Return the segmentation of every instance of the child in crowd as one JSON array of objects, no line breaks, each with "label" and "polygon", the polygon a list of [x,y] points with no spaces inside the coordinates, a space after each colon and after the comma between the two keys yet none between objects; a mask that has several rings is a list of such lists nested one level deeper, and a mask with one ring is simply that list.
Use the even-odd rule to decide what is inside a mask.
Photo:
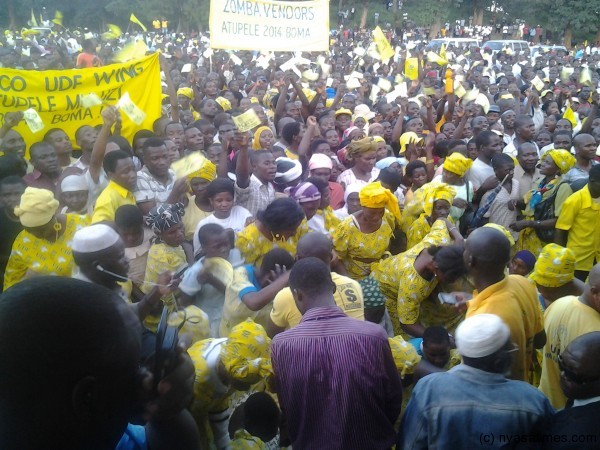
[{"label": "child in crowd", "polygon": [[61,205],[63,205],[61,212],[63,214],[74,214],[87,215],[91,212],[87,208],[89,189],[86,181],[83,175],[69,175],[62,180],[61,185]]},{"label": "child in crowd", "polygon": [[259,268],[249,264],[232,271],[229,279],[225,279],[223,284],[226,286],[224,303],[219,333],[221,337],[227,337],[233,327],[242,322],[247,318],[250,318],[262,326],[266,326],[271,309],[271,303],[279,291],[288,285],[289,269],[294,265],[294,259],[289,253],[280,248],[274,248],[265,255]]},{"label": "child in crowd", "polygon": [[[515,204],[519,199],[519,182],[514,177],[515,162],[510,155],[502,153],[495,155],[492,159],[492,165],[497,181],[503,185],[484,194],[480,202],[480,207],[484,207],[491,201],[489,205],[489,210],[482,216],[488,218],[490,223],[494,223],[502,226],[510,230],[510,225],[516,222],[519,211]],[[515,241],[520,237],[518,232],[510,231]]]},{"label": "child in crowd", "polygon": [[277,404],[270,395],[265,392],[255,392],[248,397],[244,403],[237,407],[231,417],[229,425],[229,433],[232,440],[230,445],[232,450],[257,449],[269,448],[265,444],[276,438],[279,432],[280,412]]},{"label": "child in crowd", "polygon": [[415,191],[427,183],[427,173],[426,164],[422,161],[416,160],[408,163],[406,167],[403,182],[406,189],[404,204],[408,204],[412,200]]},{"label": "child in crowd", "polygon": [[[184,231],[182,220],[184,212],[182,203],[165,204],[152,208],[145,220],[147,226],[151,227],[156,236],[148,254],[145,276],[145,283],[141,288],[144,293],[148,293],[152,288],[151,283],[157,283],[159,274],[168,271],[176,273],[193,261],[191,254],[187,256],[182,245],[184,241]],[[159,315],[151,315],[144,322],[149,329],[155,332],[159,319]],[[173,294],[161,299],[173,312],[176,308],[176,302]]]},{"label": "child in crowd", "polygon": [[460,357],[455,349],[451,348],[450,336],[448,332],[444,327],[438,326],[433,326],[425,329],[422,340],[421,348],[416,350],[422,355],[424,360],[441,369],[448,370],[458,364],[460,364]]},{"label": "child in crowd", "polygon": [[533,271],[536,261],[536,257],[529,250],[523,250],[516,253],[512,259],[509,265],[509,273],[519,275],[526,277]]},{"label": "child in crowd", "polygon": [[151,229],[144,227],[144,219],[141,211],[136,205],[123,205],[116,210],[115,217],[115,223],[117,231],[123,241],[125,248],[125,256],[129,262],[129,266],[128,277],[135,283],[139,285],[143,283],[146,270],[148,255],[151,245],[151,239],[154,235]]},{"label": "child in crowd", "polygon": [[244,263],[240,253],[233,245],[233,234],[217,223],[210,223],[201,227],[195,237],[199,243],[201,256],[184,274],[179,287],[181,294],[181,305],[196,304],[209,316],[212,337],[218,337],[224,300],[225,284],[227,278],[232,271]]},{"label": "child in crowd", "polygon": [[214,212],[199,222],[196,228],[193,239],[194,245],[194,252],[197,256],[201,250],[201,245],[198,240],[199,230],[204,226],[208,224],[217,224],[236,233],[240,232],[248,223],[252,216],[246,208],[238,205],[234,205],[234,184],[228,179],[219,178],[209,183],[206,189],[206,195]]}]

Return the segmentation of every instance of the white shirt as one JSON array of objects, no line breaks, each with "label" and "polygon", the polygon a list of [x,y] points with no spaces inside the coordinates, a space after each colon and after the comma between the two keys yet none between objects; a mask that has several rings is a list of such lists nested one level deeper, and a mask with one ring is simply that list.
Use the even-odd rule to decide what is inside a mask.
[{"label": "white shirt", "polygon": [[232,209],[228,218],[222,219],[215,217],[214,213],[203,219],[199,222],[194,233],[193,240],[194,251],[197,255],[201,249],[198,237],[198,233],[201,227],[207,224],[211,224],[212,223],[220,225],[225,229],[232,229],[236,234],[245,228],[247,219],[253,215],[245,208],[235,204]]},{"label": "white shirt", "polygon": [[484,162],[477,158],[469,170],[468,179],[472,182],[474,190],[477,190],[485,180],[494,175],[494,171],[492,167]]}]

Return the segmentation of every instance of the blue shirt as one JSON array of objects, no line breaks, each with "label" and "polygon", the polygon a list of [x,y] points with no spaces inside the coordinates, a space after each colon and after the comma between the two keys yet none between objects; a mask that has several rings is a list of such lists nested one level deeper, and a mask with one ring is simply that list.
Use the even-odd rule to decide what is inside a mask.
[{"label": "blue shirt", "polygon": [[462,364],[446,372],[432,374],[420,380],[416,385],[401,424],[398,443],[398,447],[406,450],[431,448],[446,449],[461,449],[492,448],[515,447],[515,440],[523,436],[543,432],[554,411],[547,398],[539,391],[525,382],[506,379],[505,375],[487,372]]},{"label": "blue shirt", "polygon": [[128,424],[123,436],[122,437],[114,450],[147,450],[147,441],[145,427],[143,426]]}]

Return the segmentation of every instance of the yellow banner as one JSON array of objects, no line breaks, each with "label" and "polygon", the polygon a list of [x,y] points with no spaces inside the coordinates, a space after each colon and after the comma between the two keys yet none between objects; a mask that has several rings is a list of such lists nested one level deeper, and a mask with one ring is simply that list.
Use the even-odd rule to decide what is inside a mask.
[{"label": "yellow banner", "polygon": [[329,2],[325,0],[307,1],[232,0],[231,0],[211,0],[209,25],[210,31],[210,45],[214,49],[285,51],[327,51],[329,47]]},{"label": "yellow banner", "polygon": [[[80,126],[87,125],[95,126],[102,123],[101,112],[106,105],[116,106],[119,100],[128,93],[132,103],[146,114],[142,124],[136,125],[127,114],[122,113],[122,136],[130,141],[138,130],[145,129],[152,130],[153,122],[161,116],[161,96],[160,73],[158,53],[142,59],[96,68],[43,71],[4,69],[0,72],[0,123],[4,123],[4,116],[7,112],[36,110],[43,124],[43,128],[33,127],[37,131],[33,133],[24,120],[14,129],[24,137],[28,148],[34,143],[42,140],[45,133],[52,128],[61,128],[69,135],[75,147],[75,133]],[[102,99],[102,103],[84,101],[91,93]]]}]

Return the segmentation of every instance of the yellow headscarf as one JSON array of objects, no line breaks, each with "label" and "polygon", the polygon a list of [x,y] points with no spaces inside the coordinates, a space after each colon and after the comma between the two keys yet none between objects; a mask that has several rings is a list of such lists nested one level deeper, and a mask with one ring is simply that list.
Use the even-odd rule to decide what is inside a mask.
[{"label": "yellow headscarf", "polygon": [[210,325],[208,315],[198,307],[193,305],[191,305],[182,310],[174,312],[169,316],[168,323],[170,326],[181,327],[179,330],[179,334],[188,334],[192,340],[192,344],[210,337]]},{"label": "yellow headscarf", "polygon": [[430,183],[423,186],[424,192],[424,201],[423,210],[427,216],[431,216],[433,209],[434,202],[438,200],[447,200],[451,205],[456,195],[456,190],[451,186],[445,183]]},{"label": "yellow headscarf", "polygon": [[399,374],[402,377],[409,374],[413,374],[416,365],[420,362],[421,358],[418,354],[414,346],[407,342],[400,335],[393,338],[388,338],[394,361]]},{"label": "yellow headscarf", "polygon": [[272,375],[273,371],[270,358],[270,339],[261,325],[257,324],[248,318],[243,322],[235,326],[230,333],[220,352],[220,358],[227,372],[233,379],[247,383],[254,384],[263,379],[267,379]]},{"label": "yellow headscarf", "polygon": [[459,152],[455,152],[446,158],[443,164],[444,169],[457,175],[463,177],[472,165],[474,161],[464,156]]},{"label": "yellow headscarf", "polygon": [[229,100],[223,97],[218,97],[214,100],[222,107],[223,111],[227,111],[233,109]]},{"label": "yellow headscarf", "polygon": [[383,137],[379,136],[374,136],[372,137],[374,142],[376,143],[385,142],[385,139]]},{"label": "yellow headscarf", "polygon": [[563,174],[567,173],[570,169],[574,167],[576,163],[576,159],[569,151],[561,149],[553,149],[546,152],[546,155],[550,156],[559,169],[562,175]]},{"label": "yellow headscarf", "polygon": [[54,198],[54,194],[50,191],[45,189],[40,189],[32,187],[27,187],[21,197],[19,205],[14,208],[14,213],[19,219],[21,223],[24,227],[31,228],[42,226],[47,224],[51,221],[59,206],[59,202]]},{"label": "yellow headscarf", "polygon": [[488,223],[483,226],[485,227],[492,228],[497,230],[503,233],[508,240],[509,240],[511,247],[515,245],[515,241],[511,233],[504,226],[494,223]]},{"label": "yellow headscarf", "polygon": [[425,139],[419,137],[416,133],[412,132],[406,132],[401,135],[400,140],[400,153],[405,153],[406,150],[408,145],[412,143],[418,143],[423,141]]},{"label": "yellow headscarf", "polygon": [[370,137],[365,137],[365,138],[353,141],[348,145],[346,153],[346,159],[351,160],[364,153],[371,151],[375,151],[376,147],[375,141]]},{"label": "yellow headscarf", "polygon": [[369,183],[360,190],[359,195],[360,205],[371,208],[385,208],[392,213],[399,223],[401,220],[401,215],[398,200],[391,191],[383,187],[379,181],[375,182]]},{"label": "yellow headscarf", "polygon": [[252,149],[254,150],[258,150],[262,149],[259,139],[262,132],[265,131],[273,131],[267,126],[261,126],[254,132],[252,144]]},{"label": "yellow headscarf", "polygon": [[194,96],[194,93],[192,88],[188,87],[182,87],[184,88],[179,88],[177,91],[177,95],[182,95],[190,99],[191,100],[193,100]]},{"label": "yellow headscarf", "polygon": [[187,178],[189,182],[194,178],[201,178],[210,181],[214,180],[216,177],[216,167],[213,163],[198,152],[194,152],[189,155],[173,163],[171,167],[178,178]]},{"label": "yellow headscarf", "polygon": [[534,266],[534,271],[530,274],[529,278],[537,284],[548,288],[558,287],[563,285],[574,279],[575,265],[576,258],[572,250],[552,243],[545,246],[542,250]]}]

